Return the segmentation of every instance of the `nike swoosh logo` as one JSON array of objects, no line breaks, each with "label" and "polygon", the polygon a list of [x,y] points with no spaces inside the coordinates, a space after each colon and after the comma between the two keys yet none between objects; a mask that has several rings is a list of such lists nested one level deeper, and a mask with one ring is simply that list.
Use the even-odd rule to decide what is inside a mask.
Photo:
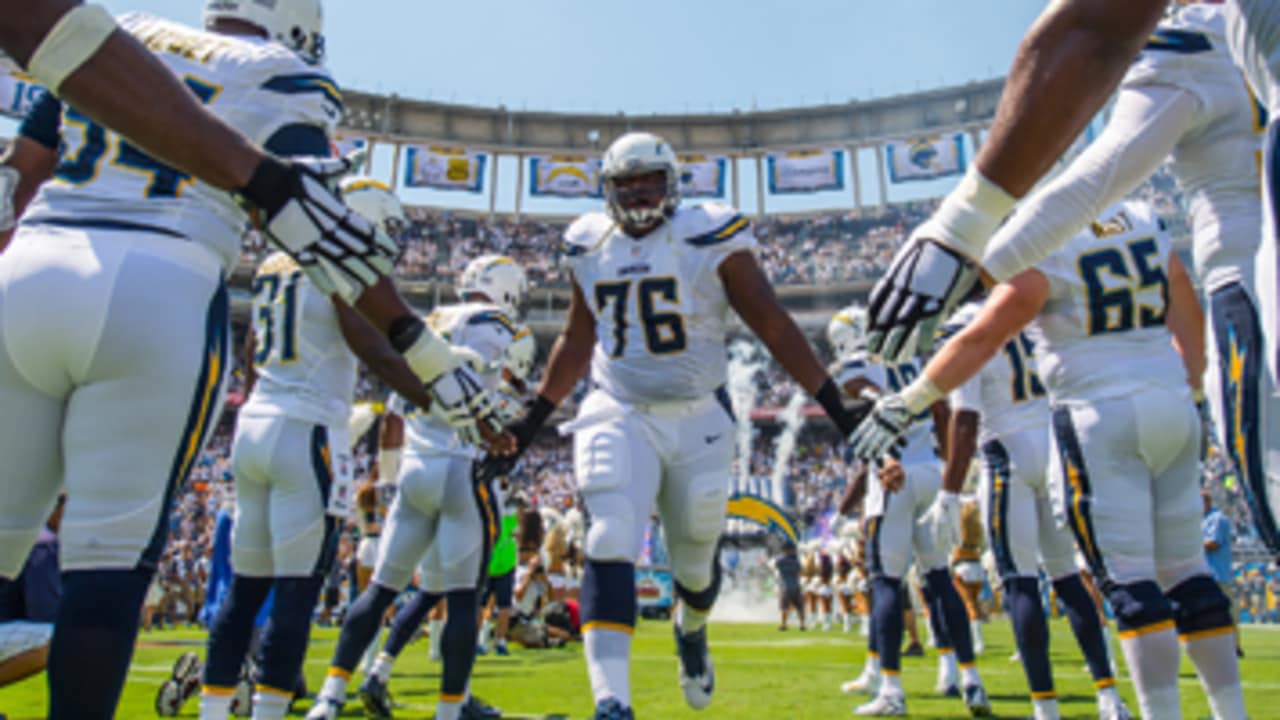
[{"label": "nike swoosh logo", "polygon": [[705,442],[709,445],[713,444],[723,436],[718,434],[716,435],[708,436],[704,438]]}]

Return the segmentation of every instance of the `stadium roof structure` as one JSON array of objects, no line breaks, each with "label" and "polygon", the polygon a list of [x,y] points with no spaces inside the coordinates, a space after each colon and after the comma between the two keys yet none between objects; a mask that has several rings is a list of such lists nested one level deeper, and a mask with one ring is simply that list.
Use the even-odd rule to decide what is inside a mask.
[{"label": "stadium roof structure", "polygon": [[586,114],[516,110],[451,104],[344,90],[344,128],[386,143],[437,143],[461,145],[504,154],[545,153],[589,153],[602,151],[612,139],[630,130],[652,131],[665,137],[682,153],[726,153],[740,156],[799,147],[869,145],[910,136],[960,130],[978,131],[991,123],[1005,80],[1000,78],[879,99],[774,110],[695,114]]}]

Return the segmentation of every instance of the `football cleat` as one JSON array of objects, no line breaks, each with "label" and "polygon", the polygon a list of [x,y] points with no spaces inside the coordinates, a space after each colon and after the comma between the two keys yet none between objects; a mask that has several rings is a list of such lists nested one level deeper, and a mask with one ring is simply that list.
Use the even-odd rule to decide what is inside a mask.
[{"label": "football cleat", "polygon": [[854,709],[853,714],[861,716],[907,716],[905,694],[879,694],[869,702]]},{"label": "football cleat", "polygon": [[882,679],[880,674],[864,668],[863,672],[856,678],[841,685],[841,692],[845,694],[861,694],[873,696],[878,694]]},{"label": "football cleat", "polygon": [[989,717],[993,714],[990,703],[984,688],[980,685],[971,685],[964,688],[963,693],[966,706],[973,717]]},{"label": "football cleat", "polygon": [[342,709],[343,703],[323,696],[318,696],[305,717],[305,720],[338,720],[340,714]]},{"label": "football cleat", "polygon": [[634,720],[635,716],[633,710],[629,707],[623,705],[620,701],[615,698],[607,698],[597,703],[597,704],[591,720]]},{"label": "football cleat", "polygon": [[495,642],[495,655],[505,657],[510,655],[510,651],[508,645],[505,641],[500,640]]},{"label": "football cleat", "polygon": [[460,720],[492,720],[503,717],[501,710],[488,704],[474,695],[470,695],[460,710]]},{"label": "football cleat", "polygon": [[161,686],[156,697],[156,713],[162,717],[172,717],[177,715],[186,701],[199,692],[202,664],[198,656],[192,652],[185,652],[175,661],[170,677]]},{"label": "football cleat", "polygon": [[694,632],[682,633],[678,625],[673,624],[679,661],[679,682],[687,703],[691,708],[700,710],[709,706],[714,688],[714,672],[708,646],[705,626]]},{"label": "football cleat", "polygon": [[155,712],[158,717],[176,717],[181,707],[181,693],[178,683],[170,677],[164,681],[157,692],[155,703]]},{"label": "football cleat", "polygon": [[391,718],[394,703],[386,683],[375,675],[368,675],[360,686],[358,693],[368,718]]},{"label": "football cleat", "polygon": [[1135,716],[1131,712],[1117,693],[1100,693],[1098,697],[1099,720],[1135,720]]}]

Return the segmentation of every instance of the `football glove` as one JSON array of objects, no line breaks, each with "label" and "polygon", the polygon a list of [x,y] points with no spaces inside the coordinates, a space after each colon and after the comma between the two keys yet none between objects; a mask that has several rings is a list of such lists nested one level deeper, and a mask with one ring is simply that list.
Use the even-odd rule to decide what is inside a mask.
[{"label": "football glove", "polygon": [[913,421],[913,417],[898,394],[887,394],[878,398],[871,410],[849,437],[849,441],[854,454],[865,461],[873,461],[894,452],[901,439]]},{"label": "football glove", "polygon": [[874,286],[869,297],[868,315],[869,319],[868,352],[883,357],[886,362],[906,362],[918,352],[928,351],[932,346],[936,329],[968,293],[979,279],[978,269],[974,262],[959,252],[923,235],[926,225],[919,228],[897,254],[887,272]]},{"label": "football glove", "polygon": [[454,429],[465,444],[479,446],[483,440],[481,428],[486,428],[493,434],[500,433],[502,426],[478,373],[469,362],[464,362],[438,375],[428,386],[432,399],[432,412],[442,418]]},{"label": "football glove", "polygon": [[509,475],[515,468],[521,456],[529,447],[539,431],[554,411],[555,405],[540,394],[528,404],[522,417],[507,425],[506,429],[516,440],[516,449],[511,455],[501,456],[490,453],[480,462],[476,477],[481,482],[488,482],[495,478]]},{"label": "football glove", "polygon": [[265,237],[296,260],[313,284],[325,294],[335,294],[351,304],[369,287],[391,271],[400,248],[385,232],[347,207],[334,191],[334,184],[353,168],[350,158],[295,158],[287,162],[267,155],[259,165],[252,179],[239,193],[248,203],[262,211],[261,228]]},{"label": "football glove", "polygon": [[946,552],[960,543],[961,504],[959,496],[955,493],[940,489],[933,502],[919,520],[917,524],[927,528],[934,541],[936,551]]}]

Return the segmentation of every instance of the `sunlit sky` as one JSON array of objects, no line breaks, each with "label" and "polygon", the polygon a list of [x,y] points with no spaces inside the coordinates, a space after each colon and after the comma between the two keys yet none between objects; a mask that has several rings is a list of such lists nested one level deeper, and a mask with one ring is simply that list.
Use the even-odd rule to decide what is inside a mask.
[{"label": "sunlit sky", "polygon": [[[330,0],[325,4],[328,64],[341,86],[420,99],[509,108],[586,112],[669,113],[764,109],[882,97],[1005,75],[1019,39],[1044,4],[1038,0],[795,0],[767,3],[760,0],[652,0],[642,3],[577,0],[465,0]],[[142,10],[198,25],[203,3],[196,0],[104,0],[111,11]],[[847,206],[853,203],[849,189],[800,198],[769,198],[770,209]],[[487,208],[488,196],[406,189],[408,202]],[[890,200],[942,193],[950,181],[891,186]],[[499,165],[499,208],[510,210],[514,201],[514,160]],[[537,212],[577,212],[583,202],[551,199],[525,202],[526,209]],[[375,150],[374,175],[390,179],[390,148]],[[742,172],[743,209],[753,209],[755,196],[753,172]],[[863,151],[858,160],[863,178],[875,178],[874,155]],[[874,182],[864,182],[864,200],[876,200]]]}]

